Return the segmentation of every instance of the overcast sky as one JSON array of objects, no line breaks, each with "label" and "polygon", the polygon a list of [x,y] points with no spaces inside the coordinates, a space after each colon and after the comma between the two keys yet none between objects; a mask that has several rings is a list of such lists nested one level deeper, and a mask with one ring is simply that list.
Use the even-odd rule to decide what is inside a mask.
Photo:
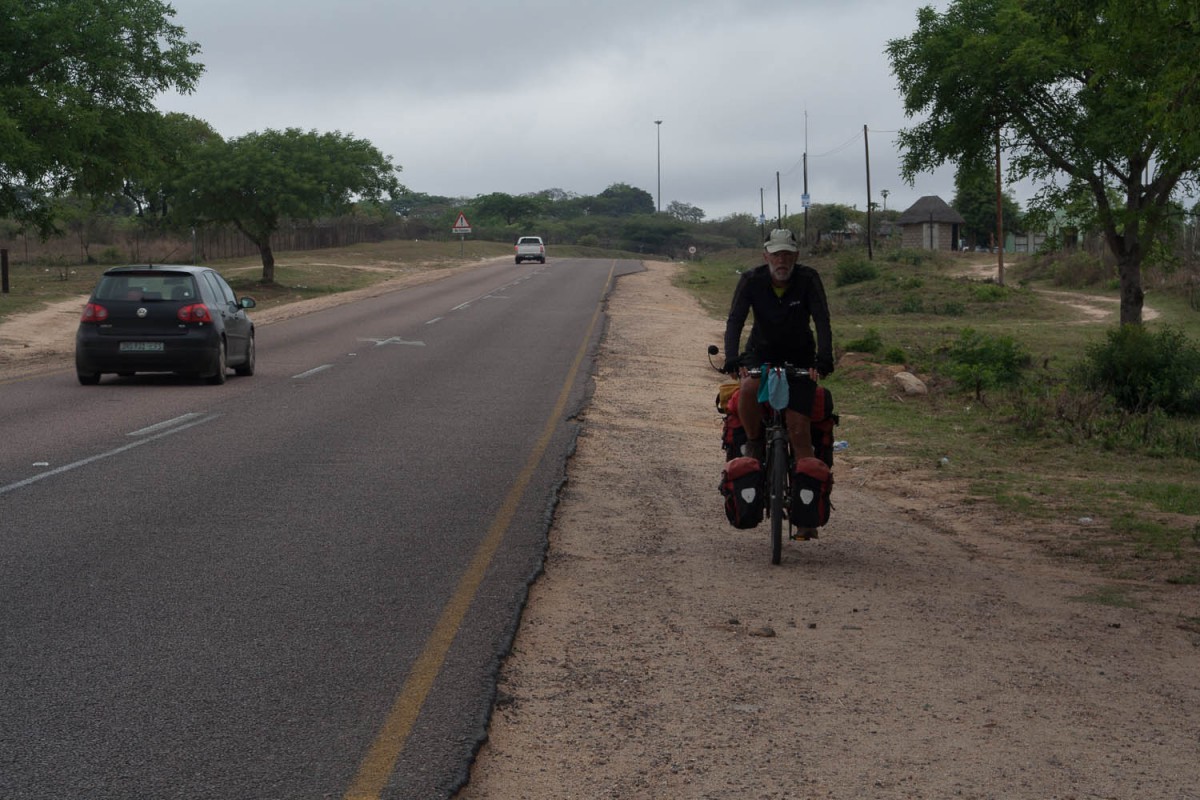
[{"label": "overcast sky", "polygon": [[900,178],[895,139],[906,120],[884,50],[888,41],[912,34],[920,5],[946,9],[946,0],[358,0],[169,0],[190,39],[200,43],[205,71],[193,95],[160,97],[159,108],[201,117],[227,138],[270,128],[334,130],[369,140],[401,167],[400,182],[418,192],[464,198],[494,192],[519,194],[553,188],[590,196],[619,181],[646,190],[665,208],[674,200],[700,207],[710,220],[739,212],[758,214],[763,195],[768,219],[776,214],[776,172],[780,172],[782,202],[793,214],[802,208],[804,151],[809,152],[808,185],[812,202],[867,206],[867,181],[863,126],[867,125],[873,200],[904,210],[924,194],[953,198],[953,170],[921,175],[911,188]]}]

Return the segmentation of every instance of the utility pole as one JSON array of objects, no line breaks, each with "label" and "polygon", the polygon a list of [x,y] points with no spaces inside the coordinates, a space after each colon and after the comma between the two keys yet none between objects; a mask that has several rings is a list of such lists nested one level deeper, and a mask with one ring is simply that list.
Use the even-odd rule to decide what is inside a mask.
[{"label": "utility pole", "polygon": [[765,221],[765,188],[760,187],[760,228],[761,238],[766,242]]},{"label": "utility pole", "polygon": [[777,191],[777,223],[776,227],[782,227],[782,212],[781,191],[780,172],[776,171]]},{"label": "utility pole", "polygon": [[657,135],[656,134],[657,144],[656,150],[657,156],[657,211],[661,213],[661,125],[663,120],[655,120]]},{"label": "utility pole", "polygon": [[870,174],[870,168],[868,134],[868,128],[865,123],[863,127],[866,164],[867,211],[867,222],[866,231],[868,251],[868,260],[873,260],[872,235],[871,236],[872,223],[872,208]]},{"label": "utility pole", "polygon": [[[809,193],[808,186],[807,157],[807,151],[803,155],[803,179],[804,187],[803,194],[807,197]],[[806,246],[809,244],[808,231],[809,205],[807,202],[804,207],[804,238]]]},{"label": "utility pole", "polygon": [[1000,138],[1000,127],[998,126],[996,131],[995,158],[996,192],[996,220],[998,263],[998,284],[1004,286],[1004,248],[1002,202],[1001,163]]}]

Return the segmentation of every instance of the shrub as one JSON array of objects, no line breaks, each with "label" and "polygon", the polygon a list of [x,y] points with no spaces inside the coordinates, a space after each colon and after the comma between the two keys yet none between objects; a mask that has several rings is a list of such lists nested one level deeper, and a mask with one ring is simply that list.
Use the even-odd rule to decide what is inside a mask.
[{"label": "shrub", "polygon": [[901,249],[890,253],[885,257],[889,262],[914,266],[920,266],[931,259],[931,255],[925,251],[909,249]]},{"label": "shrub", "polygon": [[996,284],[985,284],[980,286],[974,287],[972,292],[974,300],[978,302],[994,302],[1001,301],[1007,298],[1008,291],[1003,286]]},{"label": "shrub", "polygon": [[961,387],[973,389],[977,399],[982,399],[983,389],[1016,385],[1020,380],[1024,370],[1032,359],[1026,350],[1008,336],[996,336],[980,333],[968,328],[962,331],[958,339],[943,352],[943,372]]},{"label": "shrub", "polygon": [[1200,350],[1180,331],[1169,326],[1153,332],[1137,325],[1126,325],[1108,332],[1105,341],[1089,347],[1078,372],[1084,386],[1102,391],[1111,396],[1120,407],[1131,412],[1146,412],[1158,408],[1169,414],[1200,414]]},{"label": "shrub", "polygon": [[883,346],[882,338],[878,330],[874,328],[868,328],[863,337],[849,342],[845,345],[845,349],[852,352],[870,353],[874,354],[878,353],[882,350]]},{"label": "shrub", "polygon": [[835,278],[836,286],[841,287],[876,279],[879,273],[875,265],[860,256],[855,255],[845,258],[838,264]]}]

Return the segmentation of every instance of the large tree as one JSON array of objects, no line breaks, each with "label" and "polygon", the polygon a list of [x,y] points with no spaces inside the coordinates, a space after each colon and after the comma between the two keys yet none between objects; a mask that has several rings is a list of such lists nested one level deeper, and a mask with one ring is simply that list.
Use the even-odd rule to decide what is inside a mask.
[{"label": "large tree", "polygon": [[611,185],[591,200],[590,213],[597,213],[612,216],[626,216],[655,213],[655,206],[653,197],[646,191],[624,183],[617,183]]},{"label": "large tree", "polygon": [[128,169],[142,158],[145,131],[157,116],[152,100],[165,89],[191,92],[203,68],[191,59],[199,53],[199,45],[186,40],[184,29],[169,22],[175,11],[161,0],[0,0],[0,213],[47,234],[53,229],[53,197],[72,188],[92,195],[118,191]]},{"label": "large tree", "polygon": [[[910,37],[889,42],[887,49],[909,116],[924,114],[926,120],[900,133],[904,176],[909,180],[948,161],[979,161],[999,144],[1008,157],[1010,180],[1029,178],[1046,184],[1036,202],[1053,205],[1060,191],[1082,186],[1095,198],[1098,221],[1120,270],[1120,322],[1140,325],[1143,303],[1142,263],[1156,236],[1163,229],[1175,191],[1195,186],[1200,162],[1200,86],[1195,67],[1200,61],[1200,5],[1179,0],[954,0],[943,14],[928,6],[919,10],[917,29]],[[1120,201],[1113,203],[1108,188],[1115,188]]]},{"label": "large tree", "polygon": [[[996,231],[996,187],[994,165],[984,162],[962,162],[956,173],[953,206],[964,218],[966,232],[976,246],[994,243]],[[1009,193],[1001,192],[1001,213],[1004,233],[1016,230],[1021,215],[1019,205]],[[1003,242],[995,242],[999,246],[1003,246]]]},{"label": "large tree", "polygon": [[274,258],[270,239],[284,220],[309,219],[346,213],[356,201],[380,202],[400,189],[395,173],[399,169],[369,142],[336,132],[322,133],[291,128],[282,131],[264,130],[226,141],[212,140],[199,147],[172,186],[177,215],[198,222],[231,223],[259,248],[263,265],[262,282],[274,283]]},{"label": "large tree", "polygon": [[528,226],[536,219],[542,207],[542,203],[538,198],[526,195],[517,196],[496,192],[476,197],[470,204],[470,208],[481,222],[488,219],[499,221],[508,226],[512,226],[518,223]]}]

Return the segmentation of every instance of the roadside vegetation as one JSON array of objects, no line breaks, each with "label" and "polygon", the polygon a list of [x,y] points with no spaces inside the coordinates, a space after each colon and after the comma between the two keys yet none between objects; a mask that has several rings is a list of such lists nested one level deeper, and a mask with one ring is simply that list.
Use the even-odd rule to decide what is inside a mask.
[{"label": "roadside vegetation", "polygon": [[[1160,315],[1141,326],[1118,326],[1115,272],[1099,258],[1036,256],[1008,262],[1008,286],[972,276],[973,267],[996,256],[887,250],[868,261],[864,249],[803,258],[822,273],[831,307],[838,370],[828,380],[843,420],[836,437],[850,442],[849,455],[882,459],[914,480],[939,482],[962,503],[993,505],[998,527],[1042,539],[1054,553],[1103,565],[1117,578],[1145,578],[1179,584],[1200,583],[1200,311],[1191,301],[1192,282],[1185,270],[1151,271],[1148,307]],[[696,295],[713,319],[723,319],[740,270],[760,262],[757,251],[729,251],[686,265],[677,280]],[[901,368],[922,378],[930,392],[924,396],[907,396],[890,376]],[[1088,297],[1108,314],[1101,320],[1079,308]],[[1046,294],[1074,284],[1078,297]]]}]

